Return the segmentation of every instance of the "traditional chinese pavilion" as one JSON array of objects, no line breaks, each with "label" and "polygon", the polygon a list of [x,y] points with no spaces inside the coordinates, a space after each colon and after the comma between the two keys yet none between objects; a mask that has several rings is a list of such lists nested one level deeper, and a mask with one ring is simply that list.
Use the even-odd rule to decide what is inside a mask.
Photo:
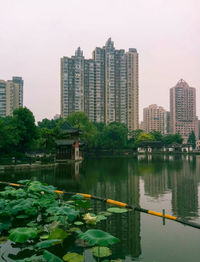
[{"label": "traditional chinese pavilion", "polygon": [[58,139],[54,142],[56,142],[56,160],[60,161],[63,160],[78,160],[82,159],[79,152],[79,137],[82,132],[78,129],[71,126],[69,123],[65,122],[61,125],[61,139]]}]

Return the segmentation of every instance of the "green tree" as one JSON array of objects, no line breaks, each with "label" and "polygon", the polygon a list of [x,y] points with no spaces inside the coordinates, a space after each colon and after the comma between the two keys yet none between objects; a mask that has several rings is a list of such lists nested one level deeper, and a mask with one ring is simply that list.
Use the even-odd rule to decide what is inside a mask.
[{"label": "green tree", "polygon": [[127,142],[128,132],[127,128],[124,124],[116,122],[111,122],[107,127],[106,125],[101,135],[101,140],[100,138],[101,143],[100,143],[102,147],[104,147],[108,149],[119,149],[123,148],[127,146]]},{"label": "green tree", "polygon": [[149,133],[143,132],[141,132],[138,136],[136,140],[136,142],[149,141],[154,141],[155,140],[153,135]]},{"label": "green tree", "polygon": [[17,128],[14,124],[13,117],[3,117],[5,118],[0,118],[0,155],[15,155],[16,151],[16,147],[18,144],[20,139]]},{"label": "green tree", "polygon": [[44,119],[43,120],[38,122],[38,127],[41,128],[53,129],[56,128],[57,125],[60,120],[61,119],[55,119],[57,120],[52,119],[50,120],[46,118]]},{"label": "green tree", "polygon": [[15,109],[13,113],[13,118],[12,123],[13,121],[13,127],[17,136],[19,136],[19,141],[16,147],[16,148],[19,152],[24,153],[29,150],[30,150],[32,145],[33,145],[35,139],[38,138],[38,134],[37,129],[35,124],[35,120],[33,114],[27,107],[23,108]]},{"label": "green tree", "polygon": [[164,145],[170,145],[174,143],[182,144],[183,140],[183,139],[180,134],[170,134],[168,135],[167,135],[163,137],[163,141]]},{"label": "green tree", "polygon": [[53,153],[55,150],[55,140],[56,134],[55,129],[41,128],[40,128],[38,132],[39,136],[39,138],[37,140],[37,149],[41,151],[43,151],[47,153]]},{"label": "green tree", "polygon": [[194,131],[192,131],[189,136],[188,139],[187,143],[190,144],[192,144],[193,149],[197,148],[196,147],[196,139]]},{"label": "green tree", "polygon": [[161,132],[157,131],[153,131],[149,133],[152,135],[153,135],[155,141],[157,141],[162,142],[163,140],[163,134],[162,136]]},{"label": "green tree", "polygon": [[86,144],[86,146],[90,148],[94,147],[95,143],[95,136],[96,136],[98,131],[97,130],[96,126],[91,122],[89,120],[87,116],[84,112],[75,112],[67,117],[66,121],[74,127],[79,129],[83,131],[83,133],[81,137],[82,141]]}]

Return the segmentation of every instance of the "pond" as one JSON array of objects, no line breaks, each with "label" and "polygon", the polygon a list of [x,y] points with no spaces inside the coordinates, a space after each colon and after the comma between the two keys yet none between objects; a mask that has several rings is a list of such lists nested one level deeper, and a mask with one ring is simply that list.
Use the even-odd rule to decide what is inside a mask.
[{"label": "pond", "polygon": [[[94,158],[86,159],[81,163],[76,163],[69,165],[61,164],[57,166],[45,169],[39,169],[31,171],[6,171],[0,170],[0,180],[5,181],[15,182],[21,179],[28,179],[37,180],[51,184],[62,190],[76,192],[89,193],[93,195],[120,201],[133,205],[160,212],[165,209],[166,214],[170,214],[189,221],[200,223],[199,199],[200,193],[200,156],[180,155],[140,155],[130,158]],[[147,214],[132,211],[127,213],[113,215],[101,224],[100,228],[119,238],[121,241],[112,248],[113,252],[113,258],[120,258],[124,261],[164,262],[175,261],[187,262],[190,261],[197,262],[200,258],[200,250],[199,246],[200,234],[200,230],[169,220],[163,221],[164,219]],[[109,206],[102,202],[94,201],[93,205],[94,211],[104,210]],[[94,260],[88,255],[88,262]]]}]

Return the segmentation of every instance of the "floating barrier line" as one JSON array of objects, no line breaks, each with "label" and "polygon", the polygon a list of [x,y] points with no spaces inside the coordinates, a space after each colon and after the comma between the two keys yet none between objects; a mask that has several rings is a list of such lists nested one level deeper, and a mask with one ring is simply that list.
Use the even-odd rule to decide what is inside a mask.
[{"label": "floating barrier line", "polygon": [[[91,199],[98,200],[120,207],[131,209],[134,211],[142,212],[148,214],[156,216],[161,217],[164,219],[166,219],[173,220],[182,224],[190,226],[196,228],[200,229],[200,224],[199,224],[181,219],[177,217],[163,213],[158,212],[150,210],[145,209],[140,207],[138,207],[121,202],[110,199],[103,198],[91,195],[91,194],[78,193],[72,192],[68,192],[59,190],[55,190],[54,192],[60,194],[76,195],[80,195],[87,199]],[[25,185],[12,183],[0,181],[0,184],[8,185],[16,187],[25,187]]]}]

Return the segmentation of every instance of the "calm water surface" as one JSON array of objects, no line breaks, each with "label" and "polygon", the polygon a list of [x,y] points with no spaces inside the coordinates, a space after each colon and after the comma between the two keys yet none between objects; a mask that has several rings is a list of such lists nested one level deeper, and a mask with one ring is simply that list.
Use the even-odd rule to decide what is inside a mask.
[{"label": "calm water surface", "polygon": [[[10,171],[8,172],[0,171],[0,180],[16,182],[20,179],[32,179],[55,185],[59,189],[77,192],[89,193],[95,195],[113,199],[145,208],[161,212],[164,208],[167,214],[171,214],[175,216],[200,223],[199,199],[200,195],[200,156],[185,156],[179,155],[175,156],[148,156],[140,155],[134,158],[115,158],[85,159],[81,164],[77,163],[70,165],[60,165],[56,167],[47,169],[42,169],[35,171]],[[124,261],[165,262],[173,261],[188,262],[200,262],[200,230],[189,227],[172,221],[166,220],[164,226],[162,219],[157,217],[137,212],[129,212],[127,213],[114,215],[100,225],[101,229],[107,231],[121,239],[121,242],[113,247],[113,259],[120,258]],[[105,210],[106,204],[99,202],[94,202],[94,211]],[[88,253],[87,262],[94,261]]]}]

